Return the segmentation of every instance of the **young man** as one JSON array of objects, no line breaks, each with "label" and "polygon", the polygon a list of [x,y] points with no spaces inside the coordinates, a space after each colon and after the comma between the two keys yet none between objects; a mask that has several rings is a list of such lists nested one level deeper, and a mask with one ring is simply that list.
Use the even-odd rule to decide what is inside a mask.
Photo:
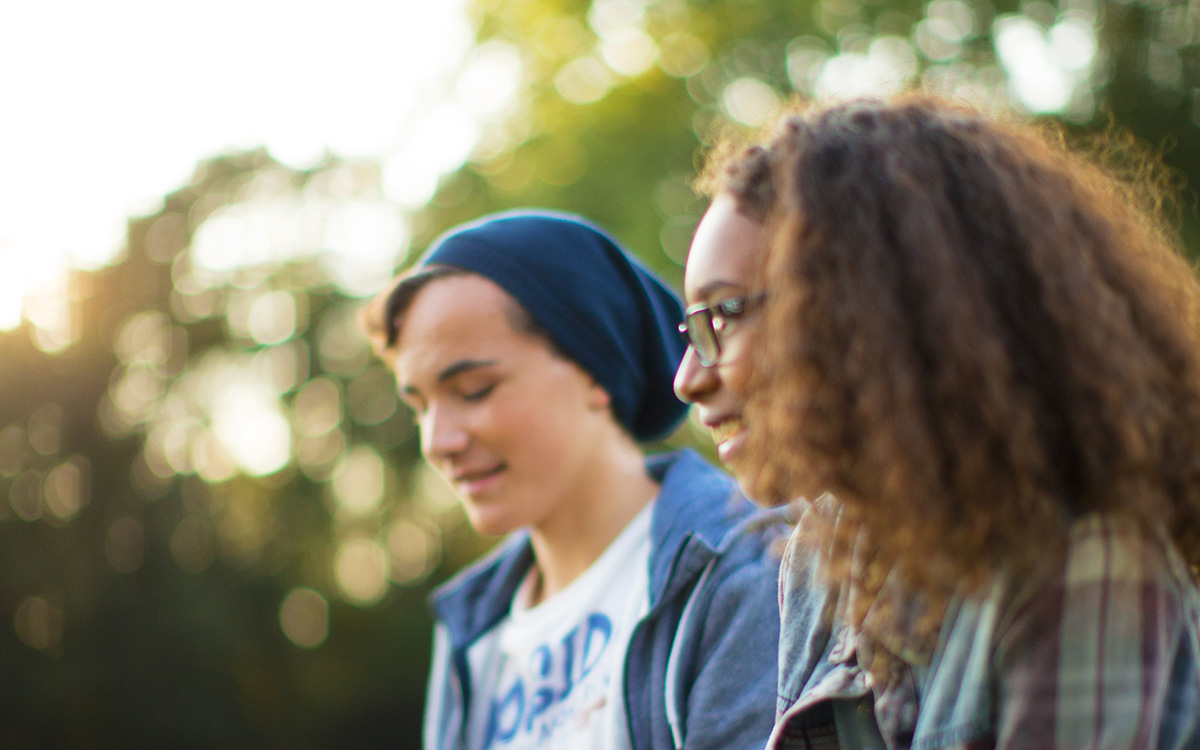
[{"label": "young man", "polygon": [[433,601],[438,620],[427,707],[425,745],[431,749],[589,748],[761,748],[773,724],[778,629],[777,562],[768,549],[779,528],[777,515],[765,521],[724,476],[688,451],[645,459],[638,444],[664,436],[681,421],[687,408],[672,394],[672,379],[684,349],[676,329],[683,316],[679,299],[601,230],[574,217],[541,212],[519,212],[489,217],[448,233],[372,307],[372,332],[420,426],[423,456],[459,491],[471,523],[483,533],[511,535],[494,553],[437,591]]}]

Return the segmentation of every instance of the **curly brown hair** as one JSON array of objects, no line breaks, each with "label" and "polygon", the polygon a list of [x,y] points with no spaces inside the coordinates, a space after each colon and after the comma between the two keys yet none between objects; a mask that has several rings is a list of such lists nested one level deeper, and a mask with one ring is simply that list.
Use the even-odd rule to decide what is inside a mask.
[{"label": "curly brown hair", "polygon": [[766,274],[770,298],[748,414],[750,437],[744,468],[757,495],[778,500],[832,493],[840,506],[835,520],[815,531],[833,579],[858,589],[860,618],[889,571],[935,602],[985,584],[1000,567],[1030,571],[1063,550],[1071,520],[1095,512],[1127,515],[1153,529],[1165,529],[1194,571],[1200,566],[1200,288],[1193,273],[1138,184],[1122,182],[1067,145],[1056,131],[981,113],[919,93],[888,100],[844,102],[787,113],[766,142],[718,159],[707,185],[732,192],[749,214],[758,199],[773,237]]}]

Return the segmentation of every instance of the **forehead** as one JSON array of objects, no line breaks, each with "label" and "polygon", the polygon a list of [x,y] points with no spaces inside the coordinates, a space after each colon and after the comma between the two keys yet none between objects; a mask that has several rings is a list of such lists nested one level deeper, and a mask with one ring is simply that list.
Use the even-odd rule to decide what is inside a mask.
[{"label": "forehead", "polygon": [[396,344],[395,371],[401,383],[418,383],[463,359],[478,360],[510,359],[545,349],[545,344],[535,335],[515,330],[512,323],[513,309],[520,309],[515,299],[493,282],[476,274],[440,278],[432,281],[416,294],[405,314]]},{"label": "forehead", "polygon": [[766,260],[767,234],[764,225],[740,212],[733,197],[727,194],[719,194],[713,201],[697,228],[687,259],[685,275],[685,294],[689,302],[705,301],[725,287],[749,290],[757,285],[760,271]]}]

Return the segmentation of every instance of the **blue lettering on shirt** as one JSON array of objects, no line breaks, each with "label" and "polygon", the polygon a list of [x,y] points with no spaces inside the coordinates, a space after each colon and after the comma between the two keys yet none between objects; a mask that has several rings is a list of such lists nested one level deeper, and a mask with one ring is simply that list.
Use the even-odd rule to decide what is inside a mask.
[{"label": "blue lettering on shirt", "polygon": [[[585,713],[595,708],[587,705],[576,706],[566,700],[601,661],[612,638],[613,628],[611,620],[603,613],[596,612],[588,615],[585,623],[573,628],[557,643],[540,644],[532,651],[525,675],[516,677],[511,686],[496,693],[491,699],[484,749],[509,744],[523,736],[532,736],[542,740],[551,736],[555,730],[571,721],[576,710]],[[582,700],[586,703],[596,691],[589,689]]]},{"label": "blue lettering on shirt", "polygon": [[484,747],[490,747],[496,742],[506,743],[512,740],[516,735],[520,727],[520,720],[524,710],[525,699],[523,681],[518,677],[504,698],[498,701],[493,699],[489,715],[487,732]]}]

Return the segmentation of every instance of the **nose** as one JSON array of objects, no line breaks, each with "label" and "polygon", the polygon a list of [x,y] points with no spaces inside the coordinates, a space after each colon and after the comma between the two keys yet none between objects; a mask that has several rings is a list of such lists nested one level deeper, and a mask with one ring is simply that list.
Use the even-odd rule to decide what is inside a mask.
[{"label": "nose", "polygon": [[674,378],[674,389],[676,394],[682,401],[690,403],[701,402],[710,394],[720,387],[720,380],[716,367],[702,367],[693,347],[689,346],[686,351]]},{"label": "nose", "polygon": [[436,464],[440,460],[451,458],[465,451],[469,442],[469,433],[464,424],[460,415],[452,408],[438,404],[431,404],[419,420],[419,427],[421,439],[421,450],[426,459]]}]

